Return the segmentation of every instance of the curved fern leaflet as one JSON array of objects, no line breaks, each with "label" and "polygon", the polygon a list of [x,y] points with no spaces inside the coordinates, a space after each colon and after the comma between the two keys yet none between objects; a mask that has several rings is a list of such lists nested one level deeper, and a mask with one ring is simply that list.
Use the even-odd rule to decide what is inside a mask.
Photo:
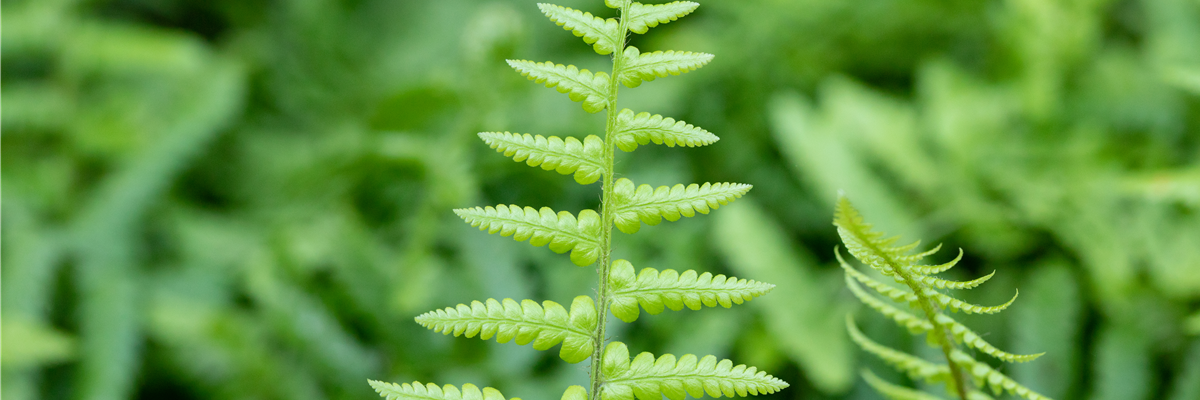
[{"label": "curved fern leaflet", "polygon": [[632,110],[624,109],[618,114],[614,135],[616,146],[622,150],[628,152],[634,151],[639,145],[644,145],[652,142],[656,144],[664,144],[671,148],[677,145],[691,147],[709,145],[720,139],[706,130],[684,122],[644,112],[635,115]]},{"label": "curved fern leaflet", "polygon": [[594,135],[589,135],[581,142],[572,136],[562,140],[556,136],[545,137],[540,135],[520,134],[505,132],[481,132],[478,136],[491,147],[518,162],[525,161],[528,166],[539,166],[545,170],[553,170],[564,175],[574,173],[574,179],[581,184],[595,183],[603,174],[603,140]]},{"label": "curved fern leaflet", "polygon": [[671,400],[682,400],[689,395],[698,399],[706,394],[712,397],[731,397],[774,393],[789,386],[786,382],[751,367],[740,365],[734,366],[730,360],[718,360],[713,356],[698,357],[688,354],[678,358],[668,353],[656,358],[650,353],[644,351],[631,361],[626,346],[620,342],[612,342],[605,349],[601,366],[605,377],[602,395],[603,400],[659,400],[664,396]]},{"label": "curved fern leaflet", "polygon": [[590,296],[579,296],[574,299],[569,312],[558,303],[547,300],[541,305],[531,300],[524,300],[519,304],[510,298],[499,301],[489,298],[486,303],[475,301],[469,306],[463,304],[429,312],[416,317],[416,322],[425,327],[438,332],[471,338],[477,335],[484,341],[495,337],[498,343],[506,343],[515,339],[515,344],[524,345],[532,342],[535,350],[546,350],[562,342],[560,356],[569,363],[576,363],[587,359],[593,351],[595,344],[590,335],[597,322],[595,305]]},{"label": "curved fern leaflet", "polygon": [[700,4],[688,1],[676,1],[671,3],[647,5],[635,2],[630,5],[630,11],[626,18],[628,19],[628,29],[633,32],[640,34],[646,33],[649,28],[655,27],[661,23],[668,23],[679,19],[693,12]]},{"label": "curved fern leaflet", "polygon": [[579,218],[566,211],[556,213],[546,206],[537,211],[531,207],[522,207],[515,205],[498,205],[494,206],[457,209],[453,211],[467,222],[491,234],[498,233],[502,236],[512,236],[514,240],[521,241],[529,240],[530,245],[538,247],[548,244],[550,250],[560,254],[571,250],[571,261],[580,266],[586,266],[595,262],[599,255],[600,246],[596,238],[600,235],[600,217],[594,210],[584,210],[579,213]]},{"label": "curved fern leaflet", "polygon": [[632,181],[624,177],[615,182],[613,189],[614,199],[614,222],[618,229],[625,233],[630,234],[637,232],[643,222],[651,226],[659,224],[664,218],[670,221],[676,221],[682,217],[694,217],[696,212],[706,214],[710,211],[739,198],[751,189],[752,185],[731,183],[710,183],[685,185],[677,184],[672,187],[662,186],[655,188],[645,184],[635,187]]},{"label": "curved fern leaflet", "polygon": [[[388,400],[506,400],[499,391],[490,387],[486,387],[481,390],[473,384],[464,384],[461,391],[457,387],[450,385],[439,386],[432,383],[423,384],[419,382],[397,384],[371,380],[367,380],[376,392]],[[521,400],[514,397],[509,400]]]},{"label": "curved fern leaflet", "polygon": [[625,51],[626,65],[617,78],[626,86],[632,88],[639,86],[642,81],[652,81],[656,78],[665,77],[669,75],[678,75],[692,71],[703,66],[712,60],[713,54],[669,50],[665,51],[657,51],[650,53],[640,53],[636,47],[628,46]]},{"label": "curved fern leaflet", "polygon": [[561,93],[567,93],[572,101],[582,102],[583,109],[590,113],[595,113],[604,109],[607,104],[607,96],[609,89],[609,75],[604,72],[592,73],[585,69],[581,70],[573,65],[566,66],[548,61],[541,63],[524,60],[507,60],[508,64],[527,78],[537,83],[542,83],[549,88],[555,88]]},{"label": "curved fern leaflet", "polygon": [[660,271],[647,267],[635,276],[633,264],[625,260],[615,260],[610,270],[610,286],[612,294],[611,311],[624,322],[634,322],[640,314],[639,305],[652,315],[661,313],[665,307],[677,311],[685,306],[693,310],[699,310],[702,306],[715,307],[719,305],[728,308],[768,293],[775,286],[771,284],[721,275],[714,276],[709,272],[699,273],[691,269],[681,273],[669,269]]},{"label": "curved fern leaflet", "polygon": [[566,7],[539,2],[538,7],[545,15],[558,25],[564,27],[565,30],[570,30],[575,36],[580,37],[588,44],[594,44],[593,48],[598,54],[605,55],[612,53],[617,48],[617,44],[624,39],[619,30],[618,22],[613,18],[603,19],[584,12]]}]

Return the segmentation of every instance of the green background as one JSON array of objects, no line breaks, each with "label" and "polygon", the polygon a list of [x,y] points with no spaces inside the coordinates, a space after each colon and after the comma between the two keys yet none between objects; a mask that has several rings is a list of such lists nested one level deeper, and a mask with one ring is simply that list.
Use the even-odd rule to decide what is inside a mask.
[{"label": "green background", "polygon": [[[507,203],[574,211],[597,207],[600,187],[510,161],[477,139],[477,131],[503,131],[577,137],[603,133],[603,114],[588,114],[564,95],[529,82],[503,63],[507,57],[572,64],[599,72],[610,62],[541,15],[533,0],[471,1],[6,0],[2,24],[3,232],[3,399],[376,399],[366,379],[488,385],[529,400],[557,399],[567,385],[586,383],[586,364],[567,365],[553,351],[444,336],[419,327],[411,318],[428,310],[491,297],[568,302],[595,289],[594,269],[574,267],[565,256],[474,230],[451,213],[452,208]],[[1032,363],[1002,366],[1003,372],[1055,399],[1200,399],[1200,0],[704,0],[695,14],[630,38],[643,51],[674,49],[714,53],[715,61],[696,71],[621,91],[621,107],[671,116],[707,129],[723,139],[703,149],[647,145],[616,157],[618,176],[653,185],[730,181],[754,184],[748,196],[708,215],[646,228],[634,236],[615,232],[615,256],[648,268],[709,271],[775,283],[775,291],[740,307],[663,313],[610,327],[610,338],[627,342],[634,352],[714,354],[764,369],[793,385],[769,398],[879,398],[857,375],[865,367],[894,382],[907,381],[848,342],[843,315],[856,312],[860,327],[881,343],[931,357],[937,353],[852,298],[833,259],[832,205],[841,189],[879,229],[947,247],[934,261],[949,260],[961,246],[967,255],[950,277],[963,278],[999,271],[989,283],[960,297],[980,304],[1000,304],[1020,288],[1020,298],[1005,314],[960,318],[999,347],[1019,353],[1049,352]],[[563,0],[560,4],[612,17],[600,0]]]}]

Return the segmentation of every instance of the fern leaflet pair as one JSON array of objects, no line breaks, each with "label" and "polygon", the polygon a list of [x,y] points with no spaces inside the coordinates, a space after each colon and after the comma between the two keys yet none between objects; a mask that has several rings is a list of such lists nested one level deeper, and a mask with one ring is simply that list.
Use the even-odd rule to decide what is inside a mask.
[{"label": "fern leaflet pair", "polygon": [[[994,314],[1004,310],[1016,300],[1016,295],[1006,303],[996,306],[981,306],[968,303],[941,292],[936,289],[971,289],[987,281],[995,272],[971,281],[951,281],[931,276],[953,268],[963,258],[961,249],[956,259],[937,265],[920,265],[916,263],[940,250],[940,246],[925,252],[907,254],[919,247],[920,241],[900,246],[892,246],[900,237],[885,238],[883,232],[875,232],[844,196],[837,202],[834,224],[848,252],[865,265],[907,287],[902,289],[877,281],[848,264],[836,248],[834,253],[845,272],[846,284],[854,295],[870,308],[891,319],[914,334],[926,333],[927,343],[943,351],[947,364],[936,364],[874,342],[859,330],[852,317],[847,317],[847,326],[853,342],[914,379],[945,383],[948,391],[963,400],[982,400],[993,398],[979,388],[986,386],[996,395],[1006,392],[1031,400],[1049,400],[961,350],[959,344],[1006,362],[1028,362],[1044,354],[1022,355],[1002,351],[986,341],[979,335],[943,312],[947,308],[956,312]],[[863,375],[868,384],[890,399],[903,400],[930,400],[938,397],[886,382],[868,371],[864,371]],[[876,292],[923,314],[919,316],[892,305],[869,293],[863,286]]]},{"label": "fern leaflet pair", "polygon": [[[478,135],[491,147],[518,162],[567,175],[584,185],[603,180],[601,211],[583,210],[575,214],[543,208],[502,205],[454,210],[470,225],[559,253],[570,252],[570,261],[579,266],[598,264],[598,298],[578,295],[567,308],[553,301],[490,299],[429,312],[415,318],[424,327],[447,334],[531,345],[541,351],[560,345],[559,357],[571,364],[591,358],[590,387],[571,386],[563,393],[562,400],[658,400],[666,398],[741,396],[774,393],[789,384],[754,368],[711,357],[640,354],[631,359],[627,346],[620,342],[606,343],[605,328],[609,311],[624,322],[634,322],[643,310],[652,315],[671,309],[731,306],[768,293],[774,285],[690,270],[683,272],[646,268],[636,274],[629,260],[611,260],[612,228],[632,235],[644,224],[651,225],[707,213],[740,197],[750,190],[750,185],[728,183],[663,186],[636,185],[628,179],[613,180],[615,148],[628,152],[649,143],[691,147],[712,144],[719,138],[705,130],[675,119],[617,108],[618,86],[637,87],[643,82],[696,70],[713,59],[711,54],[671,51],[643,52],[624,43],[629,32],[640,33],[690,14],[699,4],[685,1],[651,5],[625,0],[606,0],[606,5],[619,11],[620,18],[603,18],[566,7],[547,4],[537,5],[550,20],[581,38],[601,55],[612,54],[612,73],[590,71],[556,63],[509,60],[508,64],[525,77],[569,96],[591,114],[607,109],[605,137],[591,135],[581,139],[502,132],[483,132]],[[389,400],[505,400],[498,390],[471,385],[399,384],[369,381],[378,393]]]}]

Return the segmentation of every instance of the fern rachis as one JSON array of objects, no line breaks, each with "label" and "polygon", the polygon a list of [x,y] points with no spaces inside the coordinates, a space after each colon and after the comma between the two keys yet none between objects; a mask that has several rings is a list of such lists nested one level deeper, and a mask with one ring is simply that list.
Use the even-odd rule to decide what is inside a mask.
[{"label": "fern rachis", "polygon": [[[581,38],[601,55],[612,55],[612,72],[594,72],[556,63],[509,60],[508,64],[523,76],[567,95],[590,113],[607,111],[604,139],[591,135],[583,139],[487,131],[478,135],[490,146],[514,161],[573,176],[580,185],[603,181],[600,211],[584,210],[577,213],[513,205],[503,205],[458,209],[454,212],[474,227],[561,253],[571,252],[570,260],[579,267],[597,264],[598,282],[597,298],[577,296],[568,309],[553,301],[491,299],[435,310],[415,317],[422,326],[445,334],[532,345],[538,351],[560,345],[560,357],[571,364],[591,358],[590,386],[571,386],[563,393],[562,400],[655,400],[683,400],[685,396],[742,396],[773,393],[789,384],[751,367],[712,357],[639,354],[631,360],[625,343],[608,341],[604,330],[609,312],[628,323],[637,319],[643,309],[648,313],[739,304],[770,292],[774,285],[690,270],[682,272],[646,268],[635,276],[632,262],[611,259],[612,228],[632,235],[644,223],[652,225],[708,213],[746,194],[751,185],[727,183],[662,186],[636,185],[628,179],[613,180],[615,150],[631,151],[650,143],[691,147],[712,144],[719,139],[708,131],[675,119],[617,108],[618,86],[635,87],[646,81],[692,71],[708,63],[714,56],[704,53],[661,51],[645,53],[624,43],[629,32],[645,33],[652,27],[677,20],[697,9],[697,3],[679,1],[661,5],[646,5],[626,0],[605,0],[622,18],[604,18],[558,5],[537,4],[550,20]],[[415,383],[402,385],[370,381],[379,394],[390,400],[505,400],[496,389]]]},{"label": "fern rachis", "polygon": [[[1004,391],[1032,400],[1048,399],[1021,385],[984,363],[978,361],[959,348],[960,344],[1007,362],[1028,362],[1042,354],[1021,355],[1004,352],[986,341],[979,335],[943,312],[946,308],[967,313],[994,313],[1002,311],[1016,300],[1016,295],[1003,305],[987,307],[967,303],[941,292],[937,289],[971,289],[987,281],[995,272],[971,281],[950,281],[930,276],[951,269],[962,257],[962,252],[951,262],[933,266],[915,264],[925,257],[934,254],[941,247],[915,254],[906,254],[919,246],[919,241],[908,245],[891,246],[899,237],[885,238],[883,233],[874,231],[844,196],[837,203],[834,224],[848,251],[862,263],[908,288],[904,290],[879,282],[854,268],[842,257],[840,249],[835,249],[835,255],[846,274],[846,282],[852,293],[870,308],[882,314],[913,333],[925,333],[929,344],[942,351],[947,364],[935,364],[874,342],[858,329],[852,317],[847,316],[847,328],[854,342],[915,379],[945,383],[948,390],[962,400],[991,399],[989,395],[975,388],[987,386],[997,395]],[[868,372],[863,372],[864,379],[879,392],[892,399],[934,399],[938,397],[891,384]],[[864,290],[863,286],[916,311],[920,316],[886,303]]]}]

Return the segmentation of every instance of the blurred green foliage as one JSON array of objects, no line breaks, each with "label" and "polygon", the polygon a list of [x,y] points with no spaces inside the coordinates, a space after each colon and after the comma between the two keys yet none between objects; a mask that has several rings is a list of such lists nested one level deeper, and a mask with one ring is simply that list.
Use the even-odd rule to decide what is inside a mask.
[{"label": "blurred green foliage", "polygon": [[[532,1],[235,0],[28,0],[5,2],[2,31],[3,399],[275,399],[372,398],[366,378],[484,384],[527,399],[553,398],[561,387],[586,381],[586,369],[554,362],[554,354],[482,341],[454,341],[412,323],[417,313],[488,296],[565,301],[590,289],[594,271],[573,266],[566,258],[479,233],[459,221],[449,209],[477,204],[516,203],[570,210],[596,207],[595,192],[556,174],[520,166],[486,148],[474,133],[498,129],[581,138],[603,124],[558,93],[528,83],[502,63],[505,58],[553,60],[596,70],[604,61],[539,14]],[[644,228],[655,234],[615,238],[616,252],[655,268],[694,269],[750,276],[780,285],[772,294],[741,308],[672,313],[608,329],[638,351],[714,354],[761,367],[794,384],[777,398],[877,398],[854,373],[867,359],[849,347],[840,317],[856,307],[831,259],[836,234],[828,222],[840,188],[883,230],[966,248],[963,276],[1000,270],[990,285],[964,296],[975,303],[1000,303],[1019,286],[1022,296],[1003,317],[962,319],[1003,349],[1048,355],[1005,372],[1057,399],[1196,399],[1200,391],[1200,4],[1194,0],[707,0],[692,16],[630,40],[646,51],[669,48],[718,54],[704,73],[663,79],[621,93],[624,106],[687,120],[725,138],[713,146],[683,150],[650,147],[618,157],[618,171],[639,182],[658,185],[704,178],[755,184],[748,198],[703,218]],[[861,327],[883,344],[932,356],[889,321],[864,314]],[[610,16],[599,0],[563,0],[562,5]]]}]

